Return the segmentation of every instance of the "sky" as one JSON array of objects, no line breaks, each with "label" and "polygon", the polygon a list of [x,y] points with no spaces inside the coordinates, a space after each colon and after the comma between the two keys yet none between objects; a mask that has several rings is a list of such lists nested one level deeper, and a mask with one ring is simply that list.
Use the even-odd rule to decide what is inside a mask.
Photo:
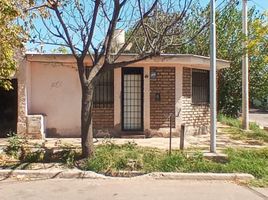
[{"label": "sky", "polygon": [[[268,13],[268,0],[248,0],[248,4],[249,8],[252,6],[256,6],[256,8],[262,12],[267,11]],[[37,46],[35,43],[35,45],[29,42],[26,45],[27,51],[35,52],[36,51],[41,48],[39,44]],[[51,47],[53,46],[44,45],[44,47],[42,47],[45,51],[47,53],[51,53],[52,50],[56,48],[55,46]],[[206,5],[211,1],[209,0],[200,0],[201,4]],[[42,23],[41,21],[36,23],[36,26],[40,26],[38,27],[42,28]],[[242,2],[242,0],[239,1]],[[219,0],[217,1],[220,2]],[[240,4],[241,6],[241,3]]]},{"label": "sky", "polygon": [[[256,5],[256,7],[262,11],[267,10],[268,12],[268,0],[248,0],[248,3],[249,7],[255,5]],[[210,0],[201,0],[201,2],[206,3],[206,4],[210,2]],[[243,1],[241,0],[240,0],[241,2]]]},{"label": "sky", "polygon": [[249,3],[249,5],[256,5],[259,9],[264,10],[268,10],[268,0],[250,0]]}]

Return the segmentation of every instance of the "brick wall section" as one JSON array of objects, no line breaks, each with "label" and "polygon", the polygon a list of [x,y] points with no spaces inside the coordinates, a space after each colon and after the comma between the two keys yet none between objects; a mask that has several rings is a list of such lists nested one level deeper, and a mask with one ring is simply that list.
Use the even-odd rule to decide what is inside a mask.
[{"label": "brick wall section", "polygon": [[102,129],[113,128],[114,126],[114,107],[112,106],[113,107],[101,108],[93,108],[93,128],[96,129]]},{"label": "brick wall section", "polygon": [[[150,97],[150,128],[153,129],[165,128],[169,127],[169,121],[168,117],[170,113],[176,114],[175,113],[175,67],[151,67],[150,69],[150,73],[155,70],[157,74],[156,79],[150,79],[150,92],[151,90]],[[155,98],[156,93],[160,93],[160,101],[157,101]],[[172,126],[174,129],[175,125],[175,117],[172,117]]]},{"label": "brick wall section", "polygon": [[196,105],[192,104],[192,79],[191,81],[192,72],[191,68],[183,68],[183,91],[182,114],[181,112],[183,121],[186,125],[186,127],[192,127],[191,134],[201,134],[208,133],[209,130],[210,114],[209,104],[203,105]]}]

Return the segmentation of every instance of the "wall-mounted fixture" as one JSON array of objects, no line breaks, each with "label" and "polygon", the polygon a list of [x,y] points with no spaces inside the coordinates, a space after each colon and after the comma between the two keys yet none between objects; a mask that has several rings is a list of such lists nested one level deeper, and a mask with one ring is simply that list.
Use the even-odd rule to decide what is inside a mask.
[{"label": "wall-mounted fixture", "polygon": [[157,93],[155,93],[155,101],[160,101],[161,100],[161,96],[159,92]]},{"label": "wall-mounted fixture", "polygon": [[150,78],[152,79],[156,79],[157,78],[157,74],[156,70],[152,70],[150,73]]}]

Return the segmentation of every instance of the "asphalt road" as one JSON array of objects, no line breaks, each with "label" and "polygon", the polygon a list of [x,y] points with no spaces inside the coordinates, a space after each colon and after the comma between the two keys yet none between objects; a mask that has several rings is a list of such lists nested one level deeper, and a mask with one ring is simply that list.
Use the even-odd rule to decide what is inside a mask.
[{"label": "asphalt road", "polygon": [[130,179],[111,179],[107,180],[77,179],[53,179],[51,180],[44,180],[24,182],[5,181],[0,181],[0,199],[3,200],[20,199],[27,200],[84,200],[142,200],[161,200],[191,200],[195,199],[202,200],[261,200],[267,199],[267,188],[259,191],[232,183],[220,181],[207,181],[165,180]]},{"label": "asphalt road", "polygon": [[255,111],[251,111],[249,114],[249,119],[251,122],[255,122],[259,125],[263,127],[268,127],[268,112],[261,112]]}]

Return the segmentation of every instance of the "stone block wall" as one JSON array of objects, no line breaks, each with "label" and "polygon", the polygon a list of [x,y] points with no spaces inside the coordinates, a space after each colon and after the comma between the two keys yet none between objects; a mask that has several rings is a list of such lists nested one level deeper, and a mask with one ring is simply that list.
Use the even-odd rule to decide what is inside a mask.
[{"label": "stone block wall", "polygon": [[45,119],[43,115],[28,115],[27,118],[27,136],[28,136],[33,139],[40,139],[44,138],[45,120]]},{"label": "stone block wall", "polygon": [[175,67],[151,67],[150,70],[150,74],[154,72],[156,72],[156,77],[150,79],[150,128],[152,129],[169,128],[169,116],[171,112],[173,114],[172,119],[172,128],[175,128],[175,72]]},{"label": "stone block wall", "polygon": [[19,63],[19,69],[16,76],[17,76],[18,84],[18,111],[17,130],[17,134],[20,135],[26,135],[27,133],[27,105],[26,107],[27,102],[26,93],[27,95],[26,84],[26,63],[28,63],[24,60],[23,62]]},{"label": "stone block wall", "polygon": [[183,94],[182,109],[181,113],[182,115],[182,119],[186,126],[186,134],[194,134],[192,135],[201,134],[205,134],[209,133],[210,119],[210,113],[209,104],[193,104],[192,101],[192,69],[190,68],[185,68],[184,66],[183,71],[183,83],[182,96]]}]

